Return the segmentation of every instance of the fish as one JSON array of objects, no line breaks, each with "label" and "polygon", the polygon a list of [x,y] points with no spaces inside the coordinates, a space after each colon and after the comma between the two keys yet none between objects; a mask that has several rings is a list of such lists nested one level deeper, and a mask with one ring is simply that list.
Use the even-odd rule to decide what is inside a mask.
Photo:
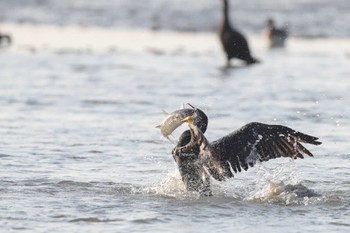
[{"label": "fish", "polygon": [[173,142],[169,137],[175,129],[182,125],[187,117],[191,116],[195,113],[196,109],[194,108],[182,108],[171,113],[166,115],[166,116],[160,124],[155,127],[159,128],[161,132],[162,136]]}]

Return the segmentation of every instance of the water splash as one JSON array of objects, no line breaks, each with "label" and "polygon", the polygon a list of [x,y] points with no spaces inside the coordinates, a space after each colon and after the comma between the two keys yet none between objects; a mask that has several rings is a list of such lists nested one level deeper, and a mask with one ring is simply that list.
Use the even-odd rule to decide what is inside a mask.
[{"label": "water splash", "polygon": [[[286,205],[299,204],[307,205],[318,200],[320,196],[315,192],[302,184],[301,175],[302,174],[298,169],[294,161],[292,159],[284,163],[280,163],[274,167],[268,167],[262,164],[257,164],[257,173],[250,183],[247,179],[236,178],[221,182],[211,179],[211,186],[214,197],[221,197],[266,203],[272,203]],[[184,183],[182,182],[180,174],[177,168],[174,168],[174,170],[168,173],[166,177],[158,183],[152,186],[139,189],[138,192],[144,194],[148,194],[160,196],[168,198],[173,198],[182,200],[187,199],[199,199],[200,195],[196,192],[187,192]]]},{"label": "water splash", "polygon": [[200,198],[200,197],[199,193],[195,192],[188,192],[181,178],[181,176],[178,170],[179,169],[174,169],[173,171],[169,172],[165,178],[159,183],[152,186],[144,189],[143,191],[149,194],[153,194],[158,195],[163,197],[179,199],[181,200],[186,199],[196,199]]},{"label": "water splash", "polygon": [[269,168],[263,165],[258,165],[258,170],[256,178],[256,185],[255,190],[252,191],[246,199],[254,201],[271,203],[289,205],[306,205],[320,201],[323,197],[311,189],[302,184],[301,173],[298,169],[294,161],[291,158],[288,162],[281,164],[273,168]]}]

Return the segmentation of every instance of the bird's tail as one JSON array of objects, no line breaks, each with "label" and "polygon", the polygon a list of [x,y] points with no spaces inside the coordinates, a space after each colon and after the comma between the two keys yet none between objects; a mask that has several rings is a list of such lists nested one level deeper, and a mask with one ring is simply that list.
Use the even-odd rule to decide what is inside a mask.
[{"label": "bird's tail", "polygon": [[255,64],[256,63],[260,63],[261,61],[253,57],[249,57],[246,61],[247,65]]}]

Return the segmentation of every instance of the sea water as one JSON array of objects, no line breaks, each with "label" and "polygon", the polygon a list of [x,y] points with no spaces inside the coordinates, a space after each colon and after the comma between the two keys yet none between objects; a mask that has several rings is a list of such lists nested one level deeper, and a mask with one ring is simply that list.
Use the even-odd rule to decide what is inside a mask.
[{"label": "sea water", "polygon": [[[18,23],[10,20],[0,28],[13,36],[14,42],[10,47],[3,46],[0,51],[0,216],[1,232],[236,232],[348,232],[350,228],[350,160],[348,139],[350,135],[350,65],[350,40],[342,37],[313,38],[291,37],[284,49],[269,50],[262,34],[248,34],[253,54],[261,60],[262,64],[246,67],[234,60],[232,69],[224,69],[225,60],[215,34],[211,32],[150,31],[146,28],[129,28],[71,25],[58,26],[44,20],[37,24]],[[215,140],[252,121],[283,125],[320,138],[321,146],[305,145],[315,156],[294,160],[283,158],[259,164],[225,182],[212,181],[213,197],[204,198],[195,193],[186,192],[171,154],[174,145],[162,137],[156,127],[164,117],[162,110],[170,112],[179,108],[182,103],[190,103],[202,109],[210,118],[206,135],[209,141]],[[173,133],[176,140],[185,128],[185,124]]]}]

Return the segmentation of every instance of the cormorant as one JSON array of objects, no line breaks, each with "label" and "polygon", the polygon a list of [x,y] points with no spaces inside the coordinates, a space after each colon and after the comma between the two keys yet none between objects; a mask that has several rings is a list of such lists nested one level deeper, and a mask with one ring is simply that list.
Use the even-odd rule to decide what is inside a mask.
[{"label": "cormorant", "polygon": [[272,20],[271,18],[267,20],[267,29],[265,33],[267,38],[268,38],[270,48],[283,47],[288,36],[288,32],[287,28],[276,28],[273,18]]},{"label": "cormorant", "polygon": [[237,58],[245,61],[247,65],[253,64],[259,62],[256,58],[252,57],[249,49],[248,43],[245,37],[239,32],[231,26],[229,19],[229,8],[227,0],[223,0],[223,19],[219,29],[219,35],[222,46],[227,58],[227,66],[229,66],[231,58]]},{"label": "cormorant", "polygon": [[213,142],[209,142],[204,135],[206,131],[208,123],[208,119],[206,115],[202,110],[193,107],[195,111],[189,115],[190,111],[183,112],[187,117],[183,118],[182,122],[188,122],[189,130],[184,131],[180,137],[178,142],[172,153],[173,157],[176,162],[183,181],[188,191],[195,191],[204,196],[211,196],[212,194],[210,187],[210,176],[215,179],[221,181],[234,177],[234,173],[240,172],[254,166],[258,160],[261,162],[280,157],[303,158],[303,155],[314,156],[311,152],[304,147],[301,143],[307,143],[315,145],[321,144],[316,137],[311,136],[281,125],[271,125],[255,122],[249,123],[237,130]]},{"label": "cormorant", "polygon": [[5,34],[0,34],[0,46],[2,44],[4,40],[7,40],[7,44],[10,45],[12,41],[10,36]]}]

